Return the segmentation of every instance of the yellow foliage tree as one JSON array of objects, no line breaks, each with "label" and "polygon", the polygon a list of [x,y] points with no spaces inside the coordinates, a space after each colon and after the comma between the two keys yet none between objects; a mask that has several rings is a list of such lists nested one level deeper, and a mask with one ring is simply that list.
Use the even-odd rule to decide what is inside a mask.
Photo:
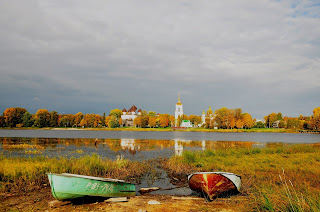
[{"label": "yellow foliage tree", "polygon": [[245,128],[252,128],[253,126],[253,121],[251,115],[247,113],[245,113],[243,117],[243,124]]},{"label": "yellow foliage tree", "polygon": [[241,119],[238,119],[236,122],[236,127],[239,129],[243,128],[244,123],[243,122]]},{"label": "yellow foliage tree", "polygon": [[313,113],[311,124],[313,129],[316,130],[320,130],[320,107],[316,107],[318,108],[314,108]]},{"label": "yellow foliage tree", "polygon": [[150,127],[154,128],[156,125],[156,117],[150,116],[149,117],[149,127]]},{"label": "yellow foliage tree", "polygon": [[105,124],[107,127],[111,127],[109,125],[109,122],[111,118],[111,116],[107,116],[105,119]]}]

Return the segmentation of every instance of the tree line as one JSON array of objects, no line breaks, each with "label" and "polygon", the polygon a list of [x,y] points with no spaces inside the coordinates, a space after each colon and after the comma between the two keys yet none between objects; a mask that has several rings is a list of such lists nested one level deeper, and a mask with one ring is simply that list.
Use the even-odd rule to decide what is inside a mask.
[{"label": "tree line", "polygon": [[265,122],[265,126],[270,128],[271,127],[285,128],[289,129],[306,130],[319,130],[320,128],[320,107],[314,108],[313,115],[309,116],[305,116],[301,115],[298,117],[286,117],[288,116],[283,117],[281,113],[272,113],[264,117]]},{"label": "tree line", "polygon": [[[241,108],[231,109],[224,107],[213,112],[210,107],[205,116],[205,120],[202,124],[202,117],[195,115],[183,115],[178,117],[178,124],[180,125],[183,120],[190,120],[190,122],[196,126],[201,125],[202,127],[209,128],[231,129],[235,128],[239,129],[246,128],[269,128],[273,127],[302,130],[320,130],[320,107],[314,108],[313,115],[309,116],[289,117],[283,117],[281,113],[272,113],[264,117],[264,121],[256,122],[249,113],[243,113]],[[74,114],[60,114],[54,110],[50,112],[46,109],[40,109],[34,114],[29,113],[26,109],[17,107],[15,108],[7,108],[0,117],[0,127],[40,127],[81,127],[92,128],[107,127],[114,128],[123,126],[124,124],[121,118],[122,111],[118,109],[111,110],[109,115],[103,114],[102,116],[98,114],[84,114],[81,112]],[[153,111],[142,111],[140,115],[133,120],[134,126],[144,128],[148,127],[152,128],[159,127],[173,127],[175,123],[175,116],[168,114],[157,114]]]}]

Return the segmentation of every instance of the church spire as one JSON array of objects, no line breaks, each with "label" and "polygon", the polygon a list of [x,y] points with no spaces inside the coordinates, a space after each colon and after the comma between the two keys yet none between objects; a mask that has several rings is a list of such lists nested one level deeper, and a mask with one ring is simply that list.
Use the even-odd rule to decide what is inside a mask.
[{"label": "church spire", "polygon": [[182,105],[181,101],[180,100],[180,92],[178,92],[178,101],[177,105]]}]

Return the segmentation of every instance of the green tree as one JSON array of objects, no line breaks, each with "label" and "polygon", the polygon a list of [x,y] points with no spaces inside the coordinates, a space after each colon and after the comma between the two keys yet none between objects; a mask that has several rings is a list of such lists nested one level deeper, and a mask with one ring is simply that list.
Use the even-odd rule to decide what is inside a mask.
[{"label": "green tree", "polygon": [[103,127],[106,126],[105,121],[106,115],[104,112],[103,115],[101,118],[101,124]]},{"label": "green tree", "polygon": [[257,122],[256,122],[254,126],[256,128],[265,128],[265,124],[261,121]]},{"label": "green tree", "polygon": [[56,127],[58,126],[58,122],[59,116],[57,112],[56,111],[52,111],[51,113],[50,111],[50,127]]},{"label": "green tree", "polygon": [[289,128],[298,129],[299,127],[299,122],[298,118],[294,117],[288,117],[287,120],[287,128]]},{"label": "green tree", "polygon": [[279,112],[277,115],[277,120],[282,120],[283,118],[282,113]]},{"label": "green tree", "polygon": [[149,117],[156,117],[157,115],[155,111],[149,111]]},{"label": "green tree", "polygon": [[33,115],[28,112],[25,112],[23,116],[23,126],[26,127],[32,127],[34,123],[34,121],[32,116]]},{"label": "green tree", "polygon": [[118,119],[121,118],[122,113],[123,115],[122,110],[118,109],[114,109],[112,110],[111,110],[109,115],[112,116],[114,116],[118,118]]},{"label": "green tree", "polygon": [[142,128],[146,128],[148,124],[149,118],[149,116],[147,112],[146,111],[142,111],[141,114],[140,118],[141,116],[141,126]]},{"label": "green tree", "polygon": [[108,124],[109,127],[114,128],[119,127],[119,121],[116,115],[111,115],[111,117]]},{"label": "green tree", "polygon": [[0,127],[4,127],[5,125],[5,120],[3,115],[0,115]]}]

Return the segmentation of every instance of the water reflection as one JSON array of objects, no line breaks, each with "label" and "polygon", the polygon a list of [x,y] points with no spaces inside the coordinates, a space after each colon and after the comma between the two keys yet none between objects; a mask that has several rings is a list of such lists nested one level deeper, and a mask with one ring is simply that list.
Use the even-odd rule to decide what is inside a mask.
[{"label": "water reflection", "polygon": [[[103,157],[114,159],[118,156],[134,160],[142,160],[157,157],[169,157],[175,155],[181,156],[184,150],[211,150],[235,148],[266,148],[264,147],[291,145],[286,143],[265,143],[237,141],[198,141],[178,139],[170,140],[135,139],[102,139],[80,138],[81,139],[70,138],[0,138],[0,153],[8,156],[19,157],[35,157],[41,155],[51,157],[61,156],[74,157],[79,157],[83,155],[97,154]],[[310,144],[313,145],[320,145],[319,144]]]},{"label": "water reflection", "polygon": [[180,156],[182,155],[183,150],[183,146],[181,141],[179,142],[178,140],[174,140],[175,144],[174,148],[175,150],[175,155]]}]

